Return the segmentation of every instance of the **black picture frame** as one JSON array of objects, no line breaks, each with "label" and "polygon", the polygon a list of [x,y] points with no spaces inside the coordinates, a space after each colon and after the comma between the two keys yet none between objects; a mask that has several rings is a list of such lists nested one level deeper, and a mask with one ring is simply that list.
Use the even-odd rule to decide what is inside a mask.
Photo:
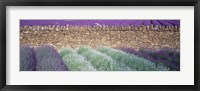
[{"label": "black picture frame", "polygon": [[[199,65],[200,67],[199,61],[200,57],[198,56],[199,48],[199,38],[200,33],[198,32],[200,28],[200,4],[199,0],[0,0],[0,21],[1,19],[0,28],[0,77],[0,89],[3,91],[15,91],[20,90],[18,91],[37,90],[56,90],[54,91],[61,90],[68,90],[74,91],[89,90],[102,90],[102,91],[106,90],[110,90],[123,91],[121,90],[130,91],[160,91],[198,91],[199,89],[199,81],[200,83],[199,76]],[[6,6],[194,6],[194,27],[195,31],[194,36],[194,66],[194,85],[66,85],[15,85],[6,85],[6,55],[7,57],[6,50]]]}]

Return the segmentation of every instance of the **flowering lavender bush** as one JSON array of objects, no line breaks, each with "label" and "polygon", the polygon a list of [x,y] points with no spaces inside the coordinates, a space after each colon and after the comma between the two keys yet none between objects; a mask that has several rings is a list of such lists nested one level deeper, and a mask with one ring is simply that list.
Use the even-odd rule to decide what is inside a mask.
[{"label": "flowering lavender bush", "polygon": [[68,70],[67,66],[66,66],[58,52],[54,48],[50,46],[44,45],[45,46],[41,46],[35,49],[36,53],[36,59],[37,63],[36,68],[37,71],[64,71]]},{"label": "flowering lavender bush", "polygon": [[74,50],[67,48],[69,49],[65,48],[62,48],[64,49],[61,49],[60,53],[65,63],[68,67],[70,71],[93,71],[97,70],[92,66],[92,64],[86,60],[85,59],[85,58],[80,55],[78,55]]},{"label": "flowering lavender bush", "polygon": [[80,47],[77,52],[79,54],[86,58],[97,70],[102,71],[122,71],[122,70],[126,71],[131,70],[130,68],[125,65],[121,63],[119,64],[114,60],[110,57],[105,54],[104,54],[92,49],[93,48],[85,47]]},{"label": "flowering lavender bush", "polygon": [[21,46],[20,49],[20,71],[35,71],[36,69],[36,65],[35,54],[34,49],[27,46]]},{"label": "flowering lavender bush", "polygon": [[173,53],[173,51],[165,50],[158,50],[160,51],[147,52],[149,55],[153,57],[153,59],[159,62],[161,62],[165,64],[171,68],[171,70],[180,70],[180,53],[174,51]]},{"label": "flowering lavender bush", "polygon": [[169,70],[180,70],[180,54],[179,52],[169,48],[162,48],[162,49],[157,51],[155,50],[145,49],[141,49],[138,51],[137,51],[132,48],[120,48],[122,51],[132,54],[142,57],[156,63],[157,65],[159,64],[163,64],[168,67],[171,69]]},{"label": "flowering lavender bush", "polygon": [[163,70],[170,70],[167,67],[160,65],[156,67],[155,63],[149,61],[141,57],[135,56],[136,55],[126,53],[120,50],[115,49],[108,47],[99,47],[98,49],[99,51],[108,55],[115,60],[120,63],[123,63],[127,65],[131,68],[133,69],[131,70],[144,71],[148,71]]}]

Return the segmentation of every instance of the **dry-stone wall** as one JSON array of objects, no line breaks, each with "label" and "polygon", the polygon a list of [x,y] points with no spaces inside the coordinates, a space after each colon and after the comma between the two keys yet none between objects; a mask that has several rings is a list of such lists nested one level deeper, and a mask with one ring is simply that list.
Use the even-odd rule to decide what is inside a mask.
[{"label": "dry-stone wall", "polygon": [[155,31],[147,30],[127,31],[110,31],[112,30],[96,31],[87,29],[81,28],[70,30],[57,29],[47,30],[43,29],[39,30],[23,28],[20,29],[20,44],[23,45],[37,46],[45,44],[51,45],[58,49],[62,48],[63,47],[68,47],[77,48],[80,46],[84,45],[88,45],[93,47],[102,46],[121,47],[131,47],[137,49],[144,47],[147,48],[153,48],[157,49],[165,47],[168,47],[178,49],[180,48],[180,31]]}]

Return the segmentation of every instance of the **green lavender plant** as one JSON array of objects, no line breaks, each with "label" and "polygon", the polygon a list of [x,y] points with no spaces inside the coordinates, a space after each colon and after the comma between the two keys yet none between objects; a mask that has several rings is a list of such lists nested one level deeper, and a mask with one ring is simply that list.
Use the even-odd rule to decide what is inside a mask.
[{"label": "green lavender plant", "polygon": [[115,49],[108,47],[99,47],[98,50],[99,51],[106,54],[112,58],[113,59],[120,63],[123,63],[127,65],[131,68],[133,69],[131,70],[144,71],[151,71],[164,70],[168,70],[168,68],[164,67],[156,67],[155,63],[149,61],[143,58],[136,56],[135,55],[126,53],[120,50]]},{"label": "green lavender plant", "polygon": [[114,60],[110,57],[105,54],[103,54],[97,51],[92,49],[93,48],[87,47],[83,47],[85,46],[81,47],[80,47],[77,52],[79,54],[86,58],[97,70],[102,71],[117,71],[124,70],[126,71],[131,70],[130,68],[125,66],[126,65],[119,64]]},{"label": "green lavender plant", "polygon": [[94,71],[96,70],[92,65],[91,63],[85,60],[85,58],[78,54],[72,49],[68,48],[64,48],[60,50],[60,54],[62,57],[65,63],[71,72],[72,71]]}]

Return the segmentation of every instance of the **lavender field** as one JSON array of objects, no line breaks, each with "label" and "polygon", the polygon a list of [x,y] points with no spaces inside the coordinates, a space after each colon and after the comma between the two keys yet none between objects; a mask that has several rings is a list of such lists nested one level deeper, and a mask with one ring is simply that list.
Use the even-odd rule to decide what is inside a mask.
[{"label": "lavender field", "polygon": [[180,71],[180,20],[20,20],[20,71]]},{"label": "lavender field", "polygon": [[143,26],[141,25],[148,26],[152,25],[155,26],[175,26],[179,27],[180,25],[180,20],[21,20],[20,25],[21,26],[32,26],[37,25],[44,26],[48,25],[63,26],[69,25],[74,26],[82,26],[87,25],[91,26],[100,25],[106,25],[111,26],[115,25],[122,26],[131,26],[129,25],[138,26]]}]

